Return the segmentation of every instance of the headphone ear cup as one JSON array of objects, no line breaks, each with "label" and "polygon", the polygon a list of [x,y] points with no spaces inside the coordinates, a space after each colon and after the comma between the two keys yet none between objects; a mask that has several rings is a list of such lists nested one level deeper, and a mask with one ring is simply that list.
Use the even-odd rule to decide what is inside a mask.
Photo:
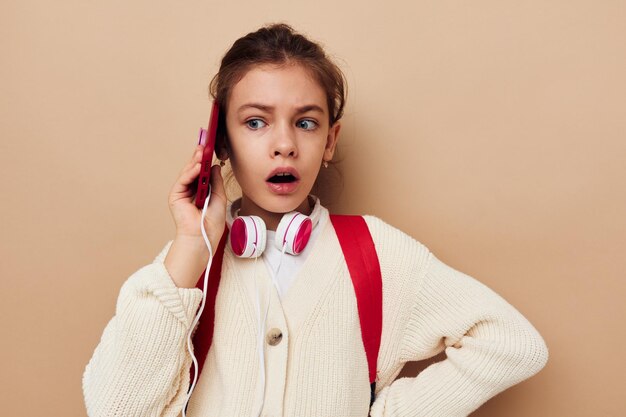
[{"label": "headphone ear cup", "polygon": [[286,244],[285,252],[294,255],[300,254],[304,249],[309,241],[312,230],[312,222],[309,217],[296,211],[284,214],[277,228],[275,236],[275,244],[281,251]]},{"label": "headphone ear cup", "polygon": [[255,258],[261,255],[265,249],[266,241],[266,228],[262,219],[257,216],[240,216],[235,219],[232,224],[230,234],[231,248],[236,256],[244,258]]}]

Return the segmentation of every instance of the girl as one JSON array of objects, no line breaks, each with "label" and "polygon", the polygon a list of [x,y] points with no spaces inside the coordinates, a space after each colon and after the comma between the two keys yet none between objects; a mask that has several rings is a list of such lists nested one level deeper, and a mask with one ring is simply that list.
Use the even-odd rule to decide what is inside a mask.
[{"label": "girl", "polygon": [[[216,303],[207,307],[215,311],[213,338],[200,378],[186,409],[188,416],[285,416],[289,417],[388,416],[466,416],[496,394],[538,372],[548,359],[542,338],[526,319],[498,295],[470,277],[440,262],[425,246],[373,216],[363,216],[375,245],[382,277],[382,332],[376,372],[376,397],[371,407],[367,362],[351,276],[327,210],[310,193],[320,170],[332,160],[337,144],[345,98],[343,75],[318,46],[285,25],[272,25],[237,40],[225,56],[211,86],[213,96],[220,105],[223,130],[217,139],[216,154],[222,162],[229,160],[243,197],[228,205],[219,165],[212,166],[212,194],[203,222],[210,248],[217,248],[226,225],[243,216],[257,216],[255,226],[267,229],[265,249],[260,258],[238,258],[229,244],[225,248]],[[120,290],[115,317],[110,321],[84,373],[83,388],[89,416],[177,416],[185,406],[192,360],[185,343],[203,295],[194,285],[212,257],[199,229],[202,213],[193,203],[192,183],[199,174],[202,146],[198,146],[170,192],[169,203],[177,234],[153,263],[134,273]],[[313,231],[300,255],[289,254],[284,244],[274,244],[276,231],[295,210],[308,218]],[[406,362],[428,359],[445,350],[447,359],[429,366],[415,378],[395,379]],[[254,250],[262,251],[261,241]]]}]

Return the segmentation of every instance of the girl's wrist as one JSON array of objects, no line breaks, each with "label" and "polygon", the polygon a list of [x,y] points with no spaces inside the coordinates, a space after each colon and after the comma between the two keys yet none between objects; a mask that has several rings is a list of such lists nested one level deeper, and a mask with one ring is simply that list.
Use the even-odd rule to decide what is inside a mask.
[{"label": "girl's wrist", "polygon": [[193,252],[197,252],[208,251],[206,244],[202,235],[191,235],[179,234],[177,233],[174,238],[173,242],[176,242],[178,246],[185,247]]},{"label": "girl's wrist", "polygon": [[200,276],[206,267],[209,256],[209,252],[202,237],[198,238],[187,236],[176,236],[172,244],[164,261],[164,265],[170,276],[177,287],[186,288],[194,288]]}]

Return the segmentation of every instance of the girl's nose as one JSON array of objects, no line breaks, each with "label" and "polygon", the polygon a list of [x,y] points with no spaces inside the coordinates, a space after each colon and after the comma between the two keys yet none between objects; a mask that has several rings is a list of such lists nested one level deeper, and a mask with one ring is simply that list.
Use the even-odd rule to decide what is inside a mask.
[{"label": "girl's nose", "polygon": [[289,156],[293,157],[297,156],[297,148],[294,133],[290,126],[285,123],[284,125],[275,131],[275,137],[273,143],[272,155],[275,157],[278,156],[288,157]]}]

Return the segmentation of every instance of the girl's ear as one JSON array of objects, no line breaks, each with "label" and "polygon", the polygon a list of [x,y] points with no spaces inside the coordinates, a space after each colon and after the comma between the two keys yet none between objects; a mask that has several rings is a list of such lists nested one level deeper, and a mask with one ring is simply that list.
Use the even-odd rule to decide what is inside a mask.
[{"label": "girl's ear", "polygon": [[336,147],[339,137],[339,133],[341,126],[340,122],[336,121],[330,128],[328,133],[327,140],[324,152],[324,160],[328,161],[332,160]]}]

